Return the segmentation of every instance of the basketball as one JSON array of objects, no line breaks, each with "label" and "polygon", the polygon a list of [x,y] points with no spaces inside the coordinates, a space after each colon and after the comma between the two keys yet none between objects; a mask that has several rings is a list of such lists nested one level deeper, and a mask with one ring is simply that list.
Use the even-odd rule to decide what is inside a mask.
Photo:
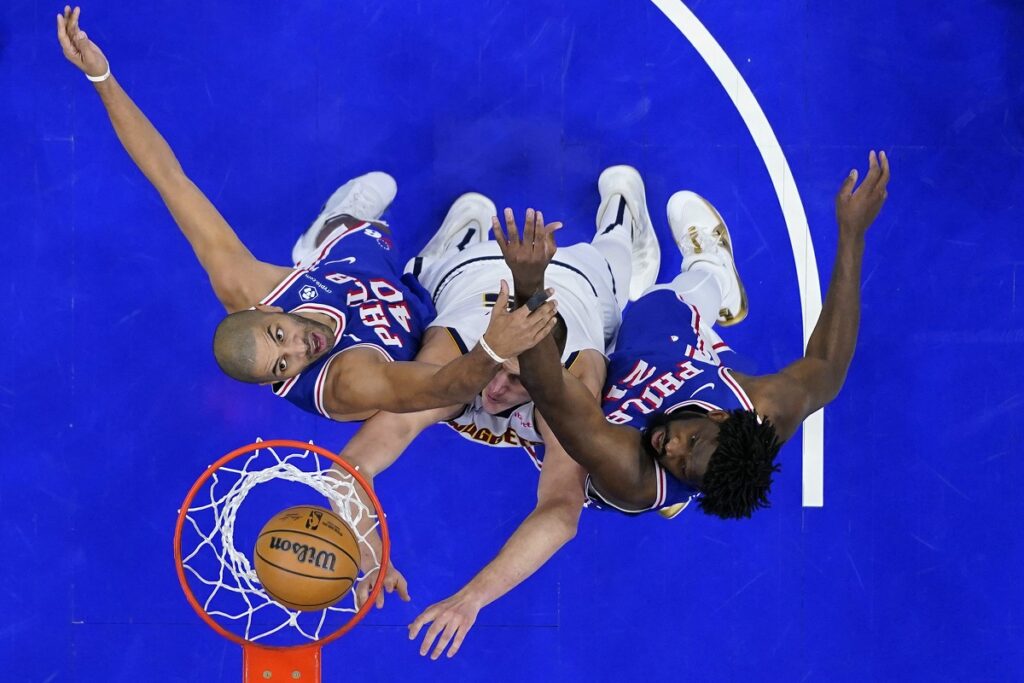
[{"label": "basketball", "polygon": [[254,553],[254,565],[257,576],[267,593],[278,602],[291,609],[309,611],[324,609],[339,601],[352,587],[359,570],[360,556],[358,541],[351,529],[342,519],[330,510],[316,506],[303,505],[286,509],[273,517],[263,528],[258,536]]}]

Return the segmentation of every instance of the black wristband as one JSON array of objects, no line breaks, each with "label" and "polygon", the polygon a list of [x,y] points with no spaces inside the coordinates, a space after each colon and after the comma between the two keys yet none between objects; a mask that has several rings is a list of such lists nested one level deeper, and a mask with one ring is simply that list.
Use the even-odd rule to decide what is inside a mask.
[{"label": "black wristband", "polygon": [[526,302],[526,306],[530,312],[534,311],[547,301],[549,297],[545,290],[541,289],[532,295]]}]

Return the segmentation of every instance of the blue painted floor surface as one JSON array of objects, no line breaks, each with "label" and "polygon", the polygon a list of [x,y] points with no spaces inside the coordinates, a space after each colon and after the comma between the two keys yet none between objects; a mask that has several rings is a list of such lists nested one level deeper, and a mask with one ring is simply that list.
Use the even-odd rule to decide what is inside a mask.
[{"label": "blue painted floor surface", "polygon": [[[893,166],[889,202],[867,238],[860,341],[847,384],[825,417],[825,507],[801,508],[801,443],[785,446],[770,509],[736,524],[688,511],[672,521],[584,512],[578,537],[535,576],[484,611],[457,658],[436,663],[419,657],[404,628],[424,608],[460,588],[492,555],[533,506],[536,473],[523,454],[475,447],[443,427],[432,428],[377,485],[395,537],[394,560],[409,579],[413,602],[391,601],[325,652],[324,680],[393,681],[1008,681],[1024,679],[1024,594],[1019,583],[1024,379],[1024,7],[1014,2],[690,2],[689,7],[730,56],[761,105],[790,164],[809,222],[822,283],[827,283],[836,241],[832,200],[841,178],[872,149],[887,149]],[[730,227],[752,306],[747,322],[722,334],[760,372],[771,372],[801,354],[801,321],[794,259],[778,200],[751,134],[703,59],[654,4],[646,2],[230,2],[126,3],[98,0],[84,8],[83,25],[108,56],[122,85],[168,139],[186,169],[259,258],[288,264],[290,246],[334,188],[352,176],[379,168],[396,176],[400,192],[388,215],[403,258],[418,252],[457,195],[472,189],[519,209],[531,205],[566,223],[562,243],[591,239],[599,175],[608,164],[629,163],[641,170],[664,251],[663,279],[678,269],[663,206],[674,190],[691,188],[714,202]],[[180,594],[170,553],[175,512],[193,480],[218,456],[257,437],[309,439],[339,449],[355,427],[326,422],[220,374],[209,351],[212,331],[221,314],[206,278],[157,195],[121,148],[89,83],[63,59],[54,37],[56,5],[14,0],[0,9],[0,201],[5,343],[0,368],[0,514],[3,681],[240,681],[240,651],[202,624]]]}]

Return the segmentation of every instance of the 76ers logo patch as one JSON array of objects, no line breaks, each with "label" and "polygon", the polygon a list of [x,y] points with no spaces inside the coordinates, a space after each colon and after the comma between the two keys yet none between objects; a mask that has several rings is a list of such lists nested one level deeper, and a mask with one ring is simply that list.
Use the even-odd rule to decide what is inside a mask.
[{"label": "76ers logo patch", "polygon": [[305,285],[300,289],[299,293],[299,297],[304,301],[311,301],[317,298],[318,294],[316,288],[310,285]]},{"label": "76ers logo patch", "polygon": [[391,240],[380,232],[371,228],[369,228],[363,231],[368,236],[376,239],[379,246],[386,250],[391,250],[393,245]]}]

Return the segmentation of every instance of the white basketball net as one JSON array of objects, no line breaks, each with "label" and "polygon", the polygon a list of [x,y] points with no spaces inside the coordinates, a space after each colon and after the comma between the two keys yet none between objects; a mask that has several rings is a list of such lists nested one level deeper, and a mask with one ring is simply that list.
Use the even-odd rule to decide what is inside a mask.
[{"label": "white basketball net", "polygon": [[[276,449],[260,447],[217,469],[198,492],[187,512],[181,540],[182,563],[194,595],[206,612],[225,627],[252,642],[272,640],[318,640],[341,625],[332,623],[342,617],[346,620],[356,612],[355,587],[336,605],[323,610],[308,612],[293,611],[274,601],[261,586],[247,553],[235,548],[235,521],[239,509],[253,488],[272,480],[283,480],[300,483],[312,488],[325,497],[356,534],[364,561],[372,557],[372,566],[379,568],[380,560],[375,546],[367,541],[368,536],[378,533],[379,520],[374,509],[363,502],[358,493],[362,486],[350,475],[331,469],[332,462],[309,450],[279,454]],[[373,570],[362,579],[376,580],[377,571]],[[241,468],[234,466],[240,460]]]}]

